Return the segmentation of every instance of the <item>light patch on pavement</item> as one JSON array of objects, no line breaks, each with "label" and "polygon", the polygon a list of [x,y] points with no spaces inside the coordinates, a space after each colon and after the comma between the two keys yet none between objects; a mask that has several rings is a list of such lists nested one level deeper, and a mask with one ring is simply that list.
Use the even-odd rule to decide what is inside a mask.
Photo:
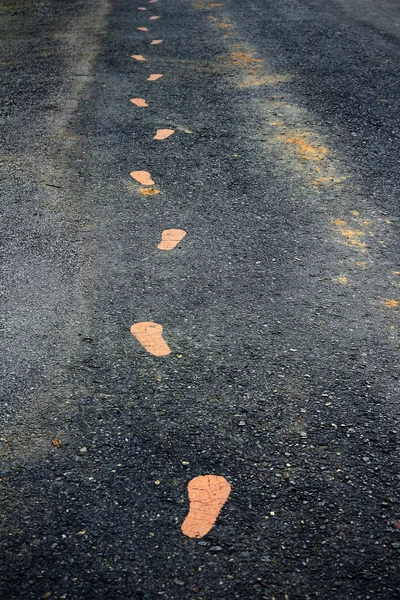
[{"label": "light patch on pavement", "polygon": [[152,138],[155,140],[162,140],[166,139],[172,135],[175,131],[171,129],[158,129],[156,135]]},{"label": "light patch on pavement", "polygon": [[169,355],[171,351],[168,345],[162,336],[163,328],[160,324],[153,322],[139,322],[131,326],[130,331],[147,352],[157,357],[161,357]]},{"label": "light patch on pavement", "polygon": [[164,76],[161,74],[150,74],[150,75],[147,79],[147,81],[155,81]]},{"label": "light patch on pavement", "polygon": [[161,39],[155,39],[149,44],[152,45],[157,45],[162,43],[164,41]]},{"label": "light patch on pavement", "polygon": [[129,101],[139,107],[148,107],[148,105],[144,98],[133,98]]},{"label": "light patch on pavement", "polygon": [[132,58],[138,61],[146,61],[146,58],[142,55],[131,55],[131,59]]},{"label": "light patch on pavement", "polygon": [[137,27],[138,30],[141,31],[147,32],[149,31],[147,27]]},{"label": "light patch on pavement", "polygon": [[159,16],[151,16],[149,20],[156,20],[160,18]]},{"label": "light patch on pavement", "polygon": [[174,249],[182,240],[186,235],[186,231],[179,229],[170,229],[162,231],[161,241],[158,245],[158,249],[168,251]]},{"label": "light patch on pavement", "polygon": [[145,7],[138,7],[138,10],[145,11],[148,9]]},{"label": "light patch on pavement", "polygon": [[224,477],[216,475],[205,475],[196,477],[189,482],[188,487],[189,504],[190,502],[189,512],[181,527],[182,533],[188,537],[193,538],[202,538],[210,531],[220,513],[222,508],[228,499],[231,491],[231,485]]},{"label": "light patch on pavement", "polygon": [[134,171],[130,173],[130,176],[137,181],[142,185],[147,186],[151,186],[155,184],[155,183],[151,177],[150,173],[147,171]]}]

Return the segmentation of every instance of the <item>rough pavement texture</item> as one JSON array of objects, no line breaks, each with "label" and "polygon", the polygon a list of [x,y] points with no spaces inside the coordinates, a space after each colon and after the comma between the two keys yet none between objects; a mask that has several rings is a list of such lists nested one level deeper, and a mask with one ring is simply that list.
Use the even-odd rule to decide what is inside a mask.
[{"label": "rough pavement texture", "polygon": [[[3,4],[4,142],[1,154],[5,172],[1,210],[3,326],[0,492],[0,594],[1,598],[142,598],[393,599],[399,596],[398,553],[399,546],[398,357],[399,245],[398,241],[400,22],[399,3],[352,0],[265,2],[160,0],[141,13],[130,0],[7,1]],[[231,496],[212,531],[200,541],[184,537],[179,528],[189,509],[186,490],[189,479],[208,472],[226,477],[232,486]],[[172,354],[160,359],[147,354],[130,333],[130,325],[143,320],[161,323]],[[146,197],[128,174],[135,170],[149,170],[161,194]],[[182,228],[188,235],[173,252],[157,250],[163,229]],[[167,141],[152,140],[160,127],[176,130]],[[145,98],[150,107],[139,110],[128,101],[133,97]],[[149,73],[164,73],[158,82],[146,82]],[[132,61],[130,54],[145,54],[147,62]],[[148,45],[153,38],[165,40],[158,46]]]}]

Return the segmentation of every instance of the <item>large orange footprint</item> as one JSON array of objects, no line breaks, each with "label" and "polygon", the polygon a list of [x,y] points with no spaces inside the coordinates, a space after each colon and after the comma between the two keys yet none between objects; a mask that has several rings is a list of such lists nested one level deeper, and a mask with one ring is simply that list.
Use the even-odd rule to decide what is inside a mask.
[{"label": "large orange footprint", "polygon": [[190,504],[189,512],[181,527],[182,533],[187,536],[193,538],[201,538],[207,534],[211,529],[230,494],[231,490],[231,485],[224,477],[216,475],[206,475],[196,477],[189,482],[188,487],[188,492]]},{"label": "large orange footprint", "polygon": [[168,355],[171,351],[168,345],[162,337],[163,326],[154,322],[139,322],[131,326],[130,331],[136,338],[146,351],[155,356],[160,357]]}]

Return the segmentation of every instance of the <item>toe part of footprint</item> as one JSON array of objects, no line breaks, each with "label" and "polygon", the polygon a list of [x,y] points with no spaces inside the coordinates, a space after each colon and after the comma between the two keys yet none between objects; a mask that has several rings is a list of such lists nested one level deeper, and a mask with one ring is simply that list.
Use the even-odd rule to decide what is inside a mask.
[{"label": "toe part of footprint", "polygon": [[130,173],[130,176],[137,181],[142,185],[149,186],[154,185],[155,183],[152,179],[150,173],[147,171],[134,171]]},{"label": "toe part of footprint", "polygon": [[209,474],[210,475],[198,476],[191,480],[188,485],[188,493],[190,505],[189,512],[181,527],[182,533],[187,536],[193,538],[201,538],[207,534],[211,529],[224,505],[229,497],[231,490],[231,486],[227,480],[221,476]]},{"label": "toe part of footprint", "polygon": [[146,27],[138,27],[136,28],[140,31],[148,32],[148,28]]},{"label": "toe part of footprint", "polygon": [[148,105],[145,99],[139,98],[133,98],[129,101],[139,107],[148,107]]},{"label": "toe part of footprint", "polygon": [[160,78],[164,76],[161,74],[151,74],[147,79],[147,81],[155,81]]},{"label": "toe part of footprint", "polygon": [[162,337],[163,326],[154,322],[140,322],[131,326],[130,331],[147,352],[157,357],[162,357],[168,355],[171,351],[168,345]]},{"label": "toe part of footprint", "polygon": [[163,140],[167,138],[172,135],[175,131],[176,130],[168,129],[158,129],[156,134],[153,139],[156,140]]},{"label": "toe part of footprint", "polygon": [[146,58],[142,55],[131,55],[131,59],[132,58],[138,61],[146,61]]},{"label": "toe part of footprint", "polygon": [[157,45],[163,42],[164,41],[160,39],[156,39],[154,40],[149,44],[152,45]]},{"label": "toe part of footprint", "polygon": [[186,231],[179,229],[167,229],[162,232],[162,239],[158,246],[159,250],[167,250],[165,251],[171,250],[177,246],[186,235]]}]

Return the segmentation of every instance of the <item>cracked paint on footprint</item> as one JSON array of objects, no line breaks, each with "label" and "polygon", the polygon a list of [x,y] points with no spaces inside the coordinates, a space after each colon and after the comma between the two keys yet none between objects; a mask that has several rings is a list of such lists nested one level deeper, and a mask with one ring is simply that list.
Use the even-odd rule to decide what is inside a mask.
[{"label": "cracked paint on footprint", "polygon": [[156,39],[154,40],[149,44],[152,45],[157,45],[163,42],[164,41],[160,39]]},{"label": "cracked paint on footprint", "polygon": [[164,76],[161,74],[150,74],[150,75],[147,79],[147,81],[155,81]]},{"label": "cracked paint on footprint", "polygon": [[227,480],[221,476],[209,474],[210,475],[198,476],[191,480],[188,485],[188,493],[190,505],[188,514],[181,527],[182,533],[191,538],[201,538],[209,532],[214,524],[222,508],[228,499],[231,491],[231,486]]},{"label": "cracked paint on footprint", "polygon": [[146,61],[146,58],[142,55],[131,55],[131,59],[132,58],[138,61]]},{"label": "cracked paint on footprint", "polygon": [[133,98],[129,101],[139,107],[148,107],[148,105],[144,98]]},{"label": "cracked paint on footprint", "polygon": [[147,32],[149,31],[147,27],[137,27],[138,30],[141,31]]},{"label": "cracked paint on footprint", "polygon": [[153,322],[140,322],[131,326],[130,331],[147,352],[157,357],[162,357],[168,355],[171,351],[168,345],[163,338],[162,334],[163,328],[160,324]]},{"label": "cracked paint on footprint", "polygon": [[156,135],[152,138],[155,140],[162,140],[166,139],[172,135],[175,131],[176,130],[168,129],[158,129]]},{"label": "cracked paint on footprint", "polygon": [[161,241],[158,245],[158,249],[168,251],[176,247],[182,240],[186,235],[186,231],[179,229],[167,229],[162,232],[162,237]]},{"label": "cracked paint on footprint", "polygon": [[130,173],[130,176],[137,181],[142,185],[147,186],[151,186],[155,184],[155,183],[152,179],[150,173],[147,171],[134,171]]}]

